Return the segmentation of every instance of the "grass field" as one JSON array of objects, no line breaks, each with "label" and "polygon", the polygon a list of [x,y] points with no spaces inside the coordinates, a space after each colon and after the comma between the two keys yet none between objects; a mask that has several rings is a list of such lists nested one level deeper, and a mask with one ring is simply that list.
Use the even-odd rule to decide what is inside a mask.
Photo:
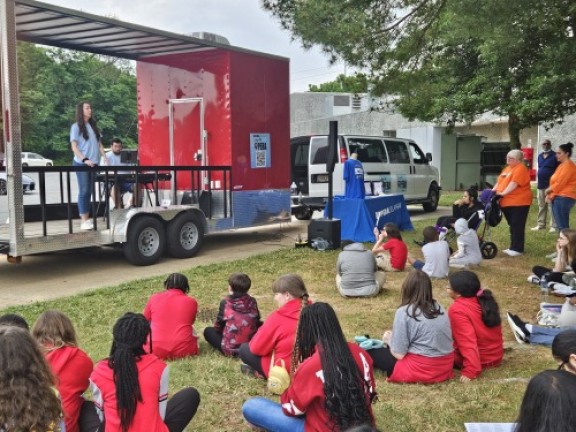
[{"label": "grass field", "polygon": [[[540,294],[538,287],[525,282],[531,267],[536,264],[553,265],[543,257],[554,250],[556,236],[545,231],[527,232],[526,255],[512,259],[500,253],[495,259],[484,262],[477,272],[484,286],[493,290],[501,308],[506,349],[503,365],[496,369],[485,371],[480,379],[464,385],[457,380],[430,386],[387,384],[383,374],[376,372],[379,400],[374,406],[378,427],[384,431],[462,431],[464,421],[501,422],[514,421],[528,379],[540,370],[556,367],[548,348],[516,344],[506,323],[505,312],[509,309],[527,320],[533,320],[539,308]],[[373,299],[344,299],[337,294],[334,281],[337,251],[318,252],[310,249],[290,249],[239,261],[193,268],[183,272],[190,278],[191,293],[200,303],[200,312],[195,327],[199,334],[211,323],[221,298],[226,294],[226,281],[229,274],[236,271],[246,272],[252,278],[253,286],[250,293],[257,298],[262,315],[267,316],[274,308],[270,286],[273,280],[281,274],[292,272],[302,274],[313,300],[330,302],[338,314],[347,338],[367,333],[379,338],[384,329],[389,329],[399,302],[400,286],[405,273],[388,274],[387,291]],[[248,430],[241,417],[241,405],[245,399],[258,394],[273,398],[266,390],[264,382],[249,378],[240,373],[238,360],[225,358],[217,354],[202,340],[200,357],[171,362],[170,390],[174,392],[185,386],[195,386],[203,396],[200,408],[188,430],[201,431],[241,431]],[[111,328],[116,319],[126,311],[142,311],[148,297],[162,288],[162,278],[152,278],[98,290],[87,294],[20,307],[13,307],[1,311],[20,313],[32,324],[41,312],[50,308],[59,309],[71,317],[79,334],[80,345],[95,361],[108,355],[111,342]],[[416,231],[402,233],[412,255],[419,256],[419,248],[411,241],[420,237],[421,229],[434,220],[415,222]],[[492,239],[501,250],[508,247],[508,225],[504,222],[492,230]],[[433,281],[435,298],[447,308],[451,302],[445,291],[447,280]],[[460,194],[446,194],[442,204],[449,205]],[[535,224],[536,208],[532,208],[527,229]],[[576,226],[573,216],[571,226]]]}]

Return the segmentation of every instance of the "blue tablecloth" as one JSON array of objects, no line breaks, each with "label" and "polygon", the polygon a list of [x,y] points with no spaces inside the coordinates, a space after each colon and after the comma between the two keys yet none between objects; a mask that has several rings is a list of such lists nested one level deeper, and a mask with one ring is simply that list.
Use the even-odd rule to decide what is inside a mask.
[{"label": "blue tablecloth", "polygon": [[[368,197],[364,199],[348,199],[341,196],[334,197],[333,204],[333,217],[341,220],[341,240],[347,239],[362,242],[371,242],[375,241],[373,229],[376,225],[381,229],[385,223],[392,222],[399,226],[399,230],[412,230],[414,229],[402,194],[392,195],[373,197]],[[328,205],[323,213],[326,218],[328,214]]]}]

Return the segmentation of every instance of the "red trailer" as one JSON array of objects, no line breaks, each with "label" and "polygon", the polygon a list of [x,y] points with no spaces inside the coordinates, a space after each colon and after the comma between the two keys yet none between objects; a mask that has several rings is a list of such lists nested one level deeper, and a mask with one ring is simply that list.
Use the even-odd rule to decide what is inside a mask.
[{"label": "red trailer", "polygon": [[[5,253],[13,263],[25,255],[92,246],[121,244],[128,259],[134,264],[145,265],[154,263],[166,252],[175,257],[190,257],[198,251],[206,233],[228,229],[254,226],[290,218],[289,65],[288,59],[202,39],[162,31],[30,0],[0,0],[0,52],[2,67],[1,75],[6,153],[6,185],[9,226],[0,226],[0,253]],[[136,62],[138,94],[139,164],[134,167],[48,167],[24,170],[37,172],[39,203],[33,209],[23,203],[20,122],[16,52],[17,40],[129,59]],[[74,217],[75,205],[71,187],[75,171],[92,170],[105,189],[93,190],[92,216],[95,229],[82,232]],[[131,209],[109,209],[107,185],[122,180],[142,185],[147,195],[144,205]],[[60,179],[58,203],[48,202],[45,179],[57,171]]]}]

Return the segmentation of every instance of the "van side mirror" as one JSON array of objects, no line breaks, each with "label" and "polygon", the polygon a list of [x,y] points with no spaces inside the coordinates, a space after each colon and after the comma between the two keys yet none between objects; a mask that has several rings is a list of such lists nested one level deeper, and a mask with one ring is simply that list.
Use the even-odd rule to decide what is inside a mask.
[{"label": "van side mirror", "polygon": [[426,158],[428,161],[429,162],[433,161],[432,160],[432,154],[429,152],[426,153]]}]

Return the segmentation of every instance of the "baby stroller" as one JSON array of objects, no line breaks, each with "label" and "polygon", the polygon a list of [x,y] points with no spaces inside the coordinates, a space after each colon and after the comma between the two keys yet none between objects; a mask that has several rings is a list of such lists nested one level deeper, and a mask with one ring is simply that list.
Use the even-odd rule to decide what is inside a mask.
[{"label": "baby stroller", "polygon": [[[483,209],[478,211],[468,219],[469,227],[476,231],[479,239],[481,255],[485,259],[492,259],[497,255],[498,249],[497,245],[491,241],[491,235],[490,228],[496,226],[500,223],[502,216],[501,210],[497,199],[494,199],[495,194],[491,189],[486,189],[478,196],[483,205]],[[456,232],[452,229],[448,229],[444,234],[440,234],[441,239],[445,240],[450,244],[456,240]]]}]

